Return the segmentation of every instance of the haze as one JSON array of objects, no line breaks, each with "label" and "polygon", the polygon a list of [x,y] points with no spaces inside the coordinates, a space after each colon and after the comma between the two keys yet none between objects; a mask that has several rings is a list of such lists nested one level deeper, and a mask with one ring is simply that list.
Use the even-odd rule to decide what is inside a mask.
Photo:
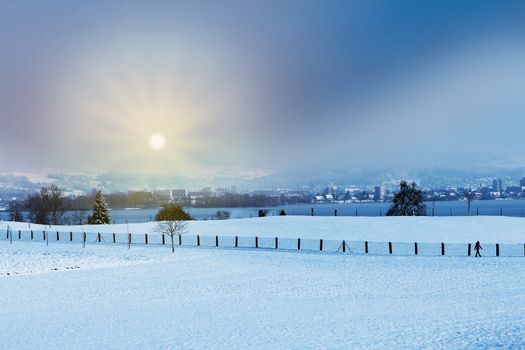
[{"label": "haze", "polygon": [[[363,166],[407,167],[452,166],[469,168],[487,164],[524,166],[525,162],[521,131],[525,129],[525,2],[518,1],[295,1],[38,1],[0,1],[0,171],[43,171],[51,169],[74,172],[141,172],[182,176],[222,175],[259,176],[305,168],[348,169]],[[151,137],[160,133],[166,140],[158,150],[149,146]]]}]

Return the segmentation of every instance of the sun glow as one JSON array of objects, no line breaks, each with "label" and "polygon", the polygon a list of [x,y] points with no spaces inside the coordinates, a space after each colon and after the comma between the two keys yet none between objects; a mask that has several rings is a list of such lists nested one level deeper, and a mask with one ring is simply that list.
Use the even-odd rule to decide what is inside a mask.
[{"label": "sun glow", "polygon": [[150,136],[149,143],[151,149],[157,151],[159,151],[163,149],[166,143],[166,139],[163,135],[159,133],[155,133]]}]

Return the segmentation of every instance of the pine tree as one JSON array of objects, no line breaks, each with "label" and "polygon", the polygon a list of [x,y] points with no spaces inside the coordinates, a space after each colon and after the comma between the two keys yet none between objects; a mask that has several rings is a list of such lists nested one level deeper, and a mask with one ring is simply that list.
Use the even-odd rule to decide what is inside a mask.
[{"label": "pine tree", "polygon": [[422,216],[426,215],[426,207],[423,201],[423,195],[420,190],[416,190],[416,185],[414,181],[411,185],[408,185],[406,181],[401,181],[400,186],[400,191],[395,194],[391,206],[386,215],[389,216]]},{"label": "pine tree", "polygon": [[105,199],[99,190],[96,195],[93,209],[93,213],[89,219],[89,224],[109,224],[111,220],[108,206]]}]

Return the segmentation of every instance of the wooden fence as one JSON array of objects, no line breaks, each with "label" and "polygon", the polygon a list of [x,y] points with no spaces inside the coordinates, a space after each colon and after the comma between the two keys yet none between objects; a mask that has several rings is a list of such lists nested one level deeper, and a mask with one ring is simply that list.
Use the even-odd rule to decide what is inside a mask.
[{"label": "wooden fence", "polygon": [[[472,243],[426,243],[382,242],[289,238],[254,236],[221,236],[191,235],[185,234],[174,236],[174,245],[181,247],[239,248],[291,251],[297,251],[373,255],[420,256],[474,256],[475,252]],[[171,245],[171,236],[155,233],[136,234],[88,232],[43,231],[27,230],[6,230],[0,236],[0,240],[10,241],[42,242],[47,245],[51,242],[58,242],[81,243],[85,248],[85,244],[118,244],[127,245],[129,249],[134,245],[154,246]],[[482,244],[481,256],[525,257],[525,244]]]}]

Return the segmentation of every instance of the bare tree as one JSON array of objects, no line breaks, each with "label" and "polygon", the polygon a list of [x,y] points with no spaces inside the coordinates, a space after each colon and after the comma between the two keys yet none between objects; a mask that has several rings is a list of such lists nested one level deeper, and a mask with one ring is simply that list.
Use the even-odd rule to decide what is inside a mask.
[{"label": "bare tree", "polygon": [[183,234],[187,232],[187,221],[179,220],[169,220],[165,221],[159,222],[156,228],[156,232],[170,236],[171,240],[172,251],[174,254],[174,237]]},{"label": "bare tree", "polygon": [[46,188],[41,191],[43,199],[48,203],[49,213],[49,220],[50,224],[55,225],[61,224],[63,216],[65,212],[64,200],[63,199],[62,192],[56,185],[52,185],[48,188]]},{"label": "bare tree", "polygon": [[52,224],[56,225],[61,223],[65,210],[64,200],[62,195],[62,191],[55,185],[51,185],[50,187],[43,187],[40,192],[34,194],[28,198],[29,216],[32,222],[44,224]]},{"label": "bare tree", "polygon": [[22,222],[24,221],[24,217],[22,212],[22,208],[21,204],[17,201],[11,201],[10,205],[9,206],[9,220],[11,221]]},{"label": "bare tree", "polygon": [[470,217],[471,203],[475,198],[475,194],[473,191],[469,190],[465,192],[465,198],[467,201],[467,212]]}]

